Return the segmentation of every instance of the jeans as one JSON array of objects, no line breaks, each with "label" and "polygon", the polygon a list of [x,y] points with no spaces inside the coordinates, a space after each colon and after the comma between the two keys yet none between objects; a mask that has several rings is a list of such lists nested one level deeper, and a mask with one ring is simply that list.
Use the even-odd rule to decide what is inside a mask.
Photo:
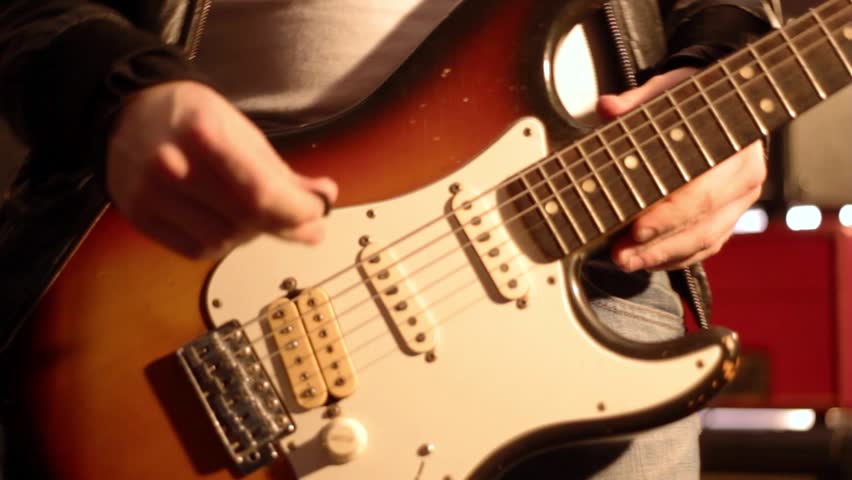
[{"label": "jeans", "polygon": [[[698,441],[700,430],[700,420],[697,413],[680,420],[636,435],[629,442],[600,453],[574,447],[558,448],[529,459],[516,466],[505,476],[503,480],[539,479],[558,480],[584,478],[599,480],[698,480],[700,467]],[[615,332],[634,341],[652,342],[672,339],[684,335],[683,312],[680,296],[671,289],[668,275],[662,272],[625,274],[607,260],[593,259],[588,262],[584,271],[585,291],[595,311],[603,323]]]}]

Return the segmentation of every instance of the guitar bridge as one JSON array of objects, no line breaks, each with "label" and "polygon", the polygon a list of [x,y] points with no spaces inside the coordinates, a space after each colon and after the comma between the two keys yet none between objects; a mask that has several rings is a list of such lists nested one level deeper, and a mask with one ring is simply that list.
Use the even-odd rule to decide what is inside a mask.
[{"label": "guitar bridge", "polygon": [[272,462],[279,456],[276,446],[280,438],[295,431],[295,425],[285,407],[282,399],[237,321],[233,320],[199,337],[177,350],[177,355],[222,442],[230,456],[237,471],[244,475]]}]

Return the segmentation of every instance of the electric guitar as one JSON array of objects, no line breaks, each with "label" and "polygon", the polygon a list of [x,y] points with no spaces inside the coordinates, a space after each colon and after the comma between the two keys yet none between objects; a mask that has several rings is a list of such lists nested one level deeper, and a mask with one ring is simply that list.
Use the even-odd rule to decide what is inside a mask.
[{"label": "electric guitar", "polygon": [[103,213],[38,306],[18,344],[24,344],[31,420],[44,457],[57,478],[291,478],[325,480],[360,478],[492,478],[514,460],[548,445],[633,433],[698,411],[735,373],[738,351],[736,335],[717,327],[659,344],[629,342],[602,326],[588,303],[578,276],[583,260],[647,207],[850,83],[852,72],[852,3],[832,0],[619,119],[591,132],[578,132],[556,98],[551,72],[557,39],[601,3],[550,1],[466,1],[376,93],[349,113],[296,134],[272,138],[282,155],[303,173],[332,175],[341,186],[341,202],[328,219],[326,242],[314,249],[263,235],[214,263],[183,260],[135,233],[112,208]]}]

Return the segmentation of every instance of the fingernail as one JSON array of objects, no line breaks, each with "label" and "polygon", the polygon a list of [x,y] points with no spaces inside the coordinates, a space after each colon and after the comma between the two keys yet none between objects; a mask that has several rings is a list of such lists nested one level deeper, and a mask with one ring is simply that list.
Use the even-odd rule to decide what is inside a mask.
[{"label": "fingernail", "polygon": [[645,242],[651,239],[654,235],[654,230],[650,228],[645,227],[638,230],[636,234],[636,241],[641,242]]}]

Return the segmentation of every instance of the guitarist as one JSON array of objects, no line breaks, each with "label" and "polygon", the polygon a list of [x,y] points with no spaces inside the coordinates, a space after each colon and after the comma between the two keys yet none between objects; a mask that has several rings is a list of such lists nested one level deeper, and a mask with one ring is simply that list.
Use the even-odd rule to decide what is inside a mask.
[{"label": "guitarist", "polygon": [[[272,119],[276,128],[320,120],[348,107],[370,92],[459,0],[311,0],[268,2],[225,0],[212,2],[171,0],[148,1],[8,0],[0,8],[0,103],[3,115],[31,151],[27,172],[35,177],[94,170],[112,202],[138,230],[177,252],[191,258],[218,257],[260,232],[271,232],[296,242],[317,243],[323,238],[323,215],[338,197],[334,179],[306,177],[292,170],[276,153],[252,119]],[[656,341],[683,335],[682,309],[665,272],[686,267],[717,253],[730,235],[737,219],[758,197],[766,172],[761,146],[754,144],[665,199],[635,221],[633,228],[587,268],[588,292],[601,319],[619,333],[639,341]],[[609,1],[609,17],[589,20],[583,42],[624,43],[623,61],[610,67],[642,85],[620,94],[601,95],[595,109],[603,118],[623,114],[768,29],[759,2],[747,0]],[[559,451],[521,465],[512,475],[522,478],[558,477],[553,471],[584,473],[601,470],[595,478],[698,478],[698,419],[694,416],[636,437],[628,447],[601,455],[609,465],[583,464]],[[567,106],[574,116],[593,115],[588,111]],[[599,84],[597,94],[612,90]]]}]

